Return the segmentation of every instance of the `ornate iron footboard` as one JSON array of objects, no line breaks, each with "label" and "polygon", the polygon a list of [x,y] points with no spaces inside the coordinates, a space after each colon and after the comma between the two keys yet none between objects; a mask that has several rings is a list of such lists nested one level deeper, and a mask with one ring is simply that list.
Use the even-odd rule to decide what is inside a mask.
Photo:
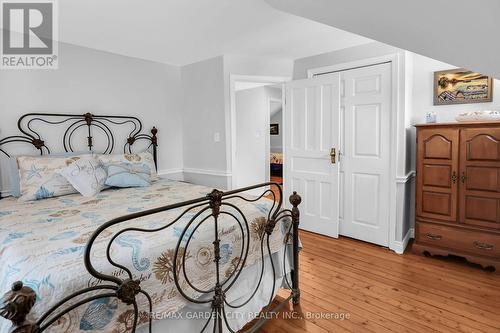
[{"label": "ornate iron footboard", "polygon": [[[116,298],[125,304],[133,306],[134,314],[132,332],[138,327],[139,311],[137,300],[139,294],[147,298],[149,305],[149,332],[152,332],[153,307],[151,298],[147,291],[141,288],[140,281],[134,279],[131,270],[113,260],[110,254],[110,246],[118,236],[126,232],[160,232],[172,226],[190,211],[196,209],[197,213],[190,219],[180,235],[175,251],[173,266],[181,269],[173,269],[174,281],[178,292],[189,302],[199,304],[206,304],[210,307],[211,315],[201,330],[203,333],[212,322],[213,332],[223,332],[225,326],[230,332],[235,332],[230,326],[226,313],[228,308],[235,309],[240,308],[249,302],[263,285],[265,255],[273,256],[269,245],[269,238],[279,223],[290,221],[285,234],[286,243],[291,242],[293,255],[290,282],[287,273],[287,260],[282,261],[285,284],[291,291],[289,296],[279,304],[272,307],[276,286],[276,268],[274,262],[270,260],[273,275],[272,288],[268,304],[262,311],[276,311],[291,300],[296,305],[300,300],[299,277],[299,205],[302,198],[295,192],[289,197],[292,209],[282,209],[282,197],[281,188],[275,183],[265,183],[245,188],[224,192],[214,190],[205,197],[169,205],[116,218],[100,226],[89,239],[86,245],[84,255],[84,264],[87,271],[102,283],[95,286],[82,289],[60,300],[35,321],[30,321],[27,316],[35,303],[36,297],[35,291],[19,282],[14,283],[11,290],[4,295],[0,303],[0,315],[12,322],[11,333],[38,333],[46,331],[59,319],[81,305],[103,298]],[[228,291],[234,286],[243,270],[248,256],[250,236],[249,225],[244,213],[232,201],[239,200],[250,202],[257,201],[267,195],[275,195],[268,186],[277,186],[280,190],[280,196],[273,204],[267,216],[260,239],[261,265],[260,276],[256,276],[257,285],[247,300],[239,305],[231,304],[225,297]],[[186,252],[195,230],[202,224],[213,222],[214,232],[213,248],[216,277],[213,287],[204,291],[191,283],[186,271]],[[108,263],[126,273],[126,278],[105,274],[97,270],[92,261],[91,253],[96,240],[104,231],[128,221],[142,217],[179,208],[181,213],[174,219],[155,229],[147,229],[136,227],[127,227],[113,233],[107,245],[106,257]],[[235,220],[242,234],[242,254],[229,277],[222,278],[220,272],[221,251],[219,231],[219,219],[223,214]],[[202,297],[192,298],[179,282],[182,277],[186,281],[190,288],[200,293]],[[262,316],[245,332],[255,332],[262,326],[269,316]],[[257,198],[243,196],[243,192],[263,188],[263,194]],[[286,259],[288,245],[284,245],[283,255]],[[208,216],[197,221],[203,212],[207,212]],[[188,235],[188,230],[193,224],[195,229]],[[234,215],[234,211],[238,212],[239,216]],[[183,243],[185,247],[181,250]]]},{"label": "ornate iron footboard", "polygon": [[[273,276],[272,292],[267,305],[263,311],[275,311],[291,300],[297,305],[300,299],[299,280],[299,240],[298,236],[300,196],[295,193],[289,197],[292,209],[282,209],[282,196],[281,187],[275,183],[266,183],[226,192],[215,190],[204,197],[161,207],[120,217],[103,224],[95,231],[86,244],[84,255],[84,264],[87,271],[101,283],[97,285],[79,290],[53,304],[40,318],[32,321],[28,316],[36,301],[35,291],[19,282],[15,282],[10,291],[5,294],[0,301],[0,315],[13,323],[9,333],[38,333],[46,331],[59,319],[80,306],[101,298],[115,298],[134,308],[133,331],[137,329],[139,313],[137,298],[139,294],[147,298],[149,305],[149,329],[151,333],[152,313],[152,302],[148,291],[142,289],[139,280],[135,280],[130,270],[126,267],[113,261],[110,255],[111,244],[120,235],[128,231],[153,233],[160,232],[171,227],[190,211],[199,210],[183,229],[175,249],[173,267],[181,267],[180,271],[173,269],[173,275],[176,288],[180,295],[193,304],[208,304],[212,314],[203,327],[202,332],[213,322],[213,332],[222,332],[224,326],[232,333],[226,314],[227,308],[237,309],[246,305],[263,285],[264,259],[265,254],[271,256],[269,238],[276,226],[286,220],[291,220],[285,233],[286,241],[292,243],[291,281],[287,274],[286,260],[283,260],[286,287],[291,290],[290,295],[281,303],[271,309],[274,294],[276,290],[276,269],[274,262],[270,259]],[[132,154],[132,144],[144,139],[152,150],[155,163],[157,162],[157,129],[153,127],[150,134],[142,133],[142,123],[138,118],[129,116],[106,116],[87,113],[82,115],[38,113],[30,113],[18,118],[18,128],[22,135],[13,135],[0,140],[0,153],[10,156],[3,148],[11,143],[25,143],[34,147],[43,155],[50,154],[49,145],[34,125],[63,126],[62,141],[65,152],[73,152],[73,141],[80,140],[92,151],[95,145],[94,130],[104,133],[105,154],[113,153],[116,141],[111,126],[120,127],[127,126],[131,129],[126,135],[123,151]],[[238,200],[253,202],[261,199],[270,194],[274,199],[273,204],[267,215],[260,239],[261,269],[256,288],[245,302],[237,305],[231,304],[225,297],[228,291],[235,286],[245,266],[249,249],[249,225],[244,213],[231,201]],[[207,290],[202,290],[193,285],[186,274],[186,250],[195,232],[187,233],[192,224],[195,230],[203,223],[213,222],[214,230],[213,251],[216,276],[214,286]],[[159,228],[147,229],[136,227],[125,228],[112,234],[106,250],[107,263],[125,272],[127,279],[99,272],[93,264],[91,254],[97,238],[105,231],[131,220],[176,209],[183,211],[179,216]],[[223,279],[220,275],[221,248],[219,234],[219,219],[222,214],[234,219],[239,227],[242,237],[241,254],[231,274]],[[202,295],[196,298],[189,296],[180,283],[180,279],[184,279],[190,288]],[[256,198],[247,198],[243,196],[244,192],[263,188],[263,194]],[[263,316],[246,332],[255,332],[260,328],[268,317]],[[279,190],[279,198],[267,187],[276,186]],[[204,212],[209,212],[208,216],[199,221],[195,221]],[[287,244],[282,255],[287,259]],[[238,218],[232,210],[237,212]],[[181,250],[183,242],[185,247]]]}]

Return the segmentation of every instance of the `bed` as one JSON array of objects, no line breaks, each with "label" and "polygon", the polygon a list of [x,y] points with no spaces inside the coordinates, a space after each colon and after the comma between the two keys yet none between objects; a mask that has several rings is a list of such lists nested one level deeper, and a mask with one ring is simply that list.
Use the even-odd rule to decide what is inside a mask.
[{"label": "bed", "polygon": [[270,155],[270,165],[271,175],[281,177],[283,177],[283,153],[279,152],[271,152]]},{"label": "bed", "polygon": [[[300,196],[295,193],[290,197],[292,209],[283,209],[281,202],[264,198],[273,194],[268,183],[225,192],[161,178],[148,187],[108,189],[91,198],[75,194],[24,203],[12,197],[0,199],[0,290],[9,290],[0,301],[0,315],[7,319],[0,322],[0,332],[114,332],[156,331],[217,332],[233,332],[245,327],[250,333],[258,330],[269,315],[253,321],[255,313],[273,311],[291,301],[297,304],[300,298],[298,283],[298,232]],[[124,150],[130,152],[136,141],[145,140],[157,162],[157,129],[153,128],[150,134],[143,134],[141,121],[134,117],[82,115],[28,114],[19,119],[18,126],[22,134],[0,140],[0,151],[6,154],[5,145],[18,141],[31,144],[42,153],[51,153],[48,146],[32,126],[37,120],[49,125],[68,123],[68,128],[62,136],[64,149],[72,152],[73,136],[79,126],[88,130],[85,138],[90,149],[94,146],[92,131],[94,127],[105,131],[109,140],[104,153],[111,154],[116,140],[109,125],[129,125],[132,129],[126,137]],[[276,305],[271,305],[279,288],[290,289],[290,296]],[[262,195],[255,197],[245,193],[261,188]]]}]

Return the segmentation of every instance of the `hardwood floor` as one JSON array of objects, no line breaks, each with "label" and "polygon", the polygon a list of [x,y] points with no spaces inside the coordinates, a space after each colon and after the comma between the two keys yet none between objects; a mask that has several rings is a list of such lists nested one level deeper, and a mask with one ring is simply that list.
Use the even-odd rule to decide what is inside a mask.
[{"label": "hardwood floor", "polygon": [[[281,184],[281,188],[283,183],[283,178],[281,177],[275,176],[271,176],[271,182],[275,182],[276,183]],[[271,186],[271,190],[272,190],[275,196],[277,202],[279,199],[279,189],[275,186]],[[273,198],[274,197],[270,194],[266,196],[266,197],[272,200]]]},{"label": "hardwood floor", "polygon": [[[435,332],[500,332],[500,274],[485,271],[473,265],[454,259],[441,259],[418,256],[408,252],[403,255],[398,255],[387,249],[347,238],[333,239],[302,231],[301,238],[304,248],[301,254],[301,304],[293,309],[287,307],[278,319],[273,319],[264,325],[260,332],[274,333],[291,332]],[[283,319],[283,313],[295,313],[296,319]],[[335,318],[333,313],[341,313],[349,317],[342,320]]]}]

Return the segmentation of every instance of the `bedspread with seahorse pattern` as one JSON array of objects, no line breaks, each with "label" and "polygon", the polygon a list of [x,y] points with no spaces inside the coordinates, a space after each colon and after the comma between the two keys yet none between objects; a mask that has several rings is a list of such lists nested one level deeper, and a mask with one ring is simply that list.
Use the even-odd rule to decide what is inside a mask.
[{"label": "bedspread with seahorse pattern", "polygon": [[[19,280],[36,291],[38,299],[32,313],[37,317],[52,304],[74,291],[100,283],[89,275],[83,266],[83,251],[88,238],[99,225],[116,217],[203,196],[210,192],[210,188],[162,179],[145,188],[113,189],[104,191],[93,198],[86,198],[76,194],[32,202],[20,202],[12,197],[0,200],[0,290],[6,291],[13,282]],[[201,212],[199,207],[186,213],[178,222],[161,232],[149,233],[127,232],[119,236],[112,244],[110,252],[113,260],[131,269],[135,279],[140,279],[142,288],[148,291],[152,297],[155,312],[169,313],[181,310],[186,304],[186,300],[179,294],[174,283],[173,270],[181,271],[178,260],[176,268],[173,261],[176,245],[190,219],[200,212],[197,222],[211,213]],[[83,306],[60,319],[50,331],[55,332],[126,332],[130,325],[133,312],[132,308],[114,299],[100,299]],[[196,222],[183,235],[184,241],[191,236],[188,248],[180,248],[180,253],[186,257],[186,269],[192,284],[201,289],[208,289],[214,285],[215,274],[213,246],[214,230],[213,220],[209,219],[195,230]],[[165,212],[126,222],[117,228],[108,229],[97,239],[92,256],[94,266],[102,272],[119,276],[125,274],[106,262],[106,245],[115,232],[126,227],[157,228],[172,222],[184,209]],[[264,235],[266,218],[273,202],[265,199],[252,203],[237,199],[229,199],[245,213],[249,226],[249,252],[246,267],[261,262],[260,238]],[[243,235],[236,221],[223,214],[220,218],[219,227],[221,265],[220,270],[225,277],[231,275],[241,253],[241,237],[247,237],[245,228]],[[287,227],[284,222],[275,228],[270,238],[270,247],[273,254],[283,249]],[[147,320],[147,300],[139,297],[140,320]],[[0,332],[7,332],[10,323],[0,318]],[[230,207],[222,207],[227,211],[239,215]],[[180,273],[180,285],[187,285]],[[197,296],[194,289],[190,296]]]}]

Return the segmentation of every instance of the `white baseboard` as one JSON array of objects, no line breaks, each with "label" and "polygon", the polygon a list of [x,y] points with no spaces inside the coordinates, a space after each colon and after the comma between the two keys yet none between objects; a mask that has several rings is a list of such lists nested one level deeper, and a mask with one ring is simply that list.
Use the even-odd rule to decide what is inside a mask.
[{"label": "white baseboard", "polygon": [[189,168],[184,168],[183,170],[184,180],[190,182],[197,184],[216,188],[221,189],[227,189],[229,182],[232,177],[232,173],[231,172],[216,170],[205,169]]},{"label": "white baseboard", "polygon": [[403,254],[410,240],[414,238],[415,236],[415,232],[414,228],[410,228],[412,229],[409,229],[402,241],[394,241],[393,243],[392,250],[396,252],[398,254]]},{"label": "white baseboard", "polygon": [[161,177],[163,177],[175,180],[180,180],[180,181],[184,180],[184,176],[183,169],[181,168],[176,168],[172,169],[159,170],[157,174]]},{"label": "white baseboard", "polygon": [[11,191],[9,190],[0,190],[0,195],[2,198],[5,197],[11,196]]}]

